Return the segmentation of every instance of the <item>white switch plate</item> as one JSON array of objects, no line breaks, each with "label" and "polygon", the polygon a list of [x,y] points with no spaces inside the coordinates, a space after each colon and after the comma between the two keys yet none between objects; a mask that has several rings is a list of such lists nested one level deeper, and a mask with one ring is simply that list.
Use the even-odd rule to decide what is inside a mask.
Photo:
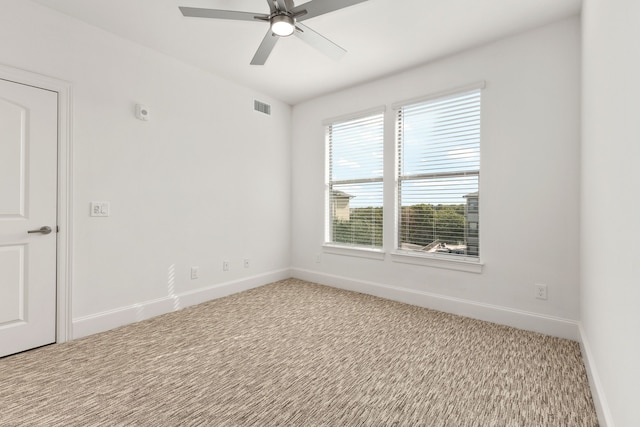
[{"label": "white switch plate", "polygon": [[90,203],[90,216],[95,217],[106,217],[110,216],[110,203],[105,201],[95,201]]}]

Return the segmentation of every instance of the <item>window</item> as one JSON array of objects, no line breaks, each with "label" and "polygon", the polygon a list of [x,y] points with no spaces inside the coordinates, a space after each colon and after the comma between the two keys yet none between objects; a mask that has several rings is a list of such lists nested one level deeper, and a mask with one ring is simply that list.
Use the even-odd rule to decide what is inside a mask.
[{"label": "window", "polygon": [[396,117],[398,178],[397,182],[398,212],[397,244],[400,251],[406,252],[439,255],[477,260],[479,256],[479,186],[480,164],[480,113],[481,93],[479,88],[461,93],[399,106]]},{"label": "window", "polygon": [[326,237],[327,242],[342,245],[360,246],[371,248],[381,248],[383,239],[383,140],[384,114],[379,109],[377,113],[369,113],[353,118],[329,123],[326,130],[328,161],[327,182],[327,214]]}]

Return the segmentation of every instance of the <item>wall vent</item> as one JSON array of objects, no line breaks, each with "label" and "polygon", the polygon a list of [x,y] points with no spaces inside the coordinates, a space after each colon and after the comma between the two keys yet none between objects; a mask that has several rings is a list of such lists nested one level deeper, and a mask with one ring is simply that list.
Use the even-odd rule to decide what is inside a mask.
[{"label": "wall vent", "polygon": [[261,102],[257,100],[254,100],[254,110],[268,115],[271,115],[271,106],[268,104]]}]

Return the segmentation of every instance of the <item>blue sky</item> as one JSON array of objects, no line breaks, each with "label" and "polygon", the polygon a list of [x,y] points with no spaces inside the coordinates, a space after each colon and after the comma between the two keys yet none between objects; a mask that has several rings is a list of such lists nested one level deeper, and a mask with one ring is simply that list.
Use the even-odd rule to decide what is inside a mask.
[{"label": "blue sky", "polygon": [[[401,159],[402,170],[398,172],[404,176],[417,174],[430,175],[417,180],[405,181],[402,187],[403,198],[402,205],[408,205],[424,202],[426,192],[431,195],[429,202],[435,204],[452,204],[465,203],[464,195],[478,191],[478,177],[472,173],[479,170],[480,164],[480,92],[404,107],[401,133],[403,140]],[[332,129],[332,156],[333,162],[332,177],[333,181],[373,178],[383,178],[383,155],[384,143],[382,113],[381,114],[334,125]],[[351,200],[351,207],[382,206],[382,197],[372,195],[382,188],[382,183],[353,183],[334,187],[354,196]],[[469,172],[469,176],[444,177],[436,175]]]}]

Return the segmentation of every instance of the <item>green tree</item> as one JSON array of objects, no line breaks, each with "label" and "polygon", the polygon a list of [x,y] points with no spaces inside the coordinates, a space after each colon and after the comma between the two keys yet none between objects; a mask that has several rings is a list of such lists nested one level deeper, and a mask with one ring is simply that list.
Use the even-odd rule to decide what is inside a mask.
[{"label": "green tree", "polygon": [[332,225],[333,239],[335,242],[360,245],[382,247],[382,224],[383,212],[382,207],[366,207],[364,208],[352,208],[350,212],[350,218],[348,221],[334,220]]},{"label": "green tree", "polygon": [[447,208],[436,211],[435,221],[436,225],[436,239],[449,244],[455,244],[464,241],[465,220],[464,215],[459,213],[454,209]]},{"label": "green tree", "polygon": [[[457,244],[464,241],[465,229],[464,204],[452,205],[445,205],[417,204],[410,206],[402,206],[400,213],[401,217],[400,242],[424,246],[428,245],[437,240],[449,244]],[[382,207],[351,208],[349,221],[334,220],[332,224],[332,234],[334,242],[360,245],[381,247],[383,239],[383,211]]]},{"label": "green tree", "polygon": [[401,212],[402,217],[400,234],[402,242],[425,246],[432,242],[435,238],[434,227],[434,223],[435,211],[432,205],[424,204],[415,205],[402,207]]}]

